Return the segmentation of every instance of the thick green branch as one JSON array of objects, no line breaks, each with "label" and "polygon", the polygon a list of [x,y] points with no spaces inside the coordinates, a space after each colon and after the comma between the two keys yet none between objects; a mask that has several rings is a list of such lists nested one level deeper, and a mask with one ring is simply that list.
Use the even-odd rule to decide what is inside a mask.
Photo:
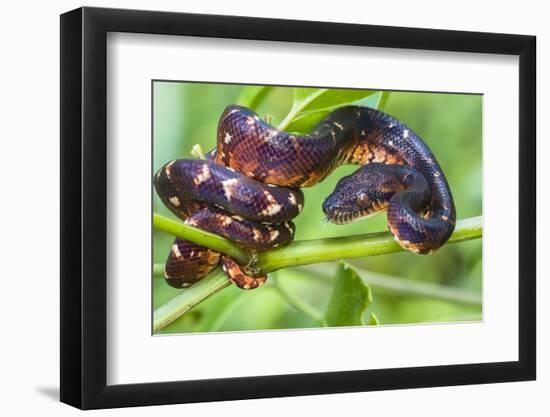
[{"label": "thick green branch", "polygon": [[[263,272],[269,272],[288,267],[330,261],[387,254],[403,251],[402,247],[397,244],[389,232],[382,232],[363,235],[358,235],[335,238],[330,238],[314,240],[296,241],[283,247],[269,250],[258,254],[256,263],[256,267]],[[447,244],[455,243],[482,237],[482,217],[475,217],[458,221],[454,232]]]},{"label": "thick green branch", "polygon": [[156,229],[161,230],[170,234],[196,243],[222,253],[229,255],[239,263],[245,264],[248,263],[252,255],[251,253],[243,249],[231,241],[215,234],[207,232],[202,230],[162,216],[154,212],[153,217],[153,224]]},{"label": "thick green branch", "polygon": [[182,291],[182,292],[154,311],[153,324],[153,333],[155,333],[175,320],[195,306],[213,294],[222,289],[229,286],[230,282],[221,268],[218,268],[203,279],[199,281],[191,287]]},{"label": "thick green branch", "polygon": [[[153,223],[156,228],[228,255],[242,265],[248,265],[249,270],[258,274],[271,272],[282,268],[337,260],[380,255],[404,251],[395,241],[389,232],[382,232],[369,234],[311,240],[295,241],[283,247],[267,250],[256,255],[244,249],[227,239],[161,216],[155,213]],[[482,216],[459,220],[454,232],[447,244],[455,243],[482,237]]]},{"label": "thick green branch", "polygon": [[[224,238],[158,215],[154,213],[153,224],[158,229],[229,255],[242,265],[248,265],[252,271],[264,273],[271,272],[282,268],[337,260],[380,255],[404,251],[393,239],[392,235],[388,232],[375,233],[371,234],[293,242],[281,248],[273,249],[260,253],[256,256]],[[155,310],[153,330],[156,332],[216,292],[229,285],[229,281],[218,268],[216,271],[189,288],[184,290],[166,304]],[[482,237],[482,216],[458,221],[456,228],[447,244],[460,242],[475,239]]]}]

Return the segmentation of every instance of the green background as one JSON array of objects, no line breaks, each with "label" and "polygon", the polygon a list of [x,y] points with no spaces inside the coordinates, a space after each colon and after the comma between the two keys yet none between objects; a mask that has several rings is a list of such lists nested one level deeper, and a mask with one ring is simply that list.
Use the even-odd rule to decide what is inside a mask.
[{"label": "green background", "polygon": [[[445,246],[432,255],[421,256],[405,252],[350,261],[370,288],[372,301],[364,313],[366,322],[373,312],[382,325],[431,322],[474,321],[482,318],[481,294],[482,286],[482,252],[481,239]],[[401,92],[391,92],[383,110],[409,126],[428,144],[445,172],[453,194],[459,219],[482,215],[482,95]],[[318,311],[325,311],[337,281],[336,276],[337,263],[287,269],[271,273],[267,284],[255,290],[244,291],[232,286],[214,295],[163,329],[160,333],[251,330],[320,327],[318,322],[293,305],[289,297],[297,299]],[[194,144],[200,144],[206,152],[215,146],[218,119],[226,105],[235,103],[245,86],[235,85],[170,82],[154,81],[153,128],[154,172],[168,161],[177,158],[191,158],[190,151]],[[347,225],[334,225],[323,221],[322,202],[331,192],[339,178],[354,171],[358,167],[346,166],[339,168],[318,186],[304,189],[305,205],[303,212],[295,219],[297,240],[361,234],[386,230],[386,215],[382,214]],[[273,87],[256,110],[262,117],[269,114],[275,126],[283,120],[293,103],[293,88]],[[181,291],[168,286],[162,278],[153,278],[153,308],[157,308]],[[155,263],[164,263],[174,237],[154,230],[153,259]],[[155,212],[174,219],[155,194],[153,203]],[[375,106],[379,97],[376,93],[358,103]]]}]

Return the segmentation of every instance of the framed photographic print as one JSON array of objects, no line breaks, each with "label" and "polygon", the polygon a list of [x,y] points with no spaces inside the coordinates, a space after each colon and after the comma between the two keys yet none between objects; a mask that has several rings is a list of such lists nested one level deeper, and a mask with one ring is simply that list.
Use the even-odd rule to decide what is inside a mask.
[{"label": "framed photographic print", "polygon": [[85,409],[528,380],[535,378],[535,40],[530,36],[128,10],[82,8],[61,15],[61,160],[62,164],[61,401]]}]

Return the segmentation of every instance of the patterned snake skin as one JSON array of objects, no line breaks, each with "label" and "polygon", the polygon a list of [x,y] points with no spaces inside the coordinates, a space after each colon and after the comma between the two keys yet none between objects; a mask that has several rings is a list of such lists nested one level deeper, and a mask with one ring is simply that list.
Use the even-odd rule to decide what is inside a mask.
[{"label": "patterned snake skin", "polygon": [[[285,244],[293,239],[295,228],[290,220],[299,214],[305,201],[299,187],[308,187],[319,183],[341,164],[359,164],[361,168],[339,181],[334,191],[323,203],[323,209],[329,221],[340,225],[384,210],[388,211],[388,226],[396,241],[405,249],[420,254],[428,254],[442,246],[454,231],[456,215],[453,199],[445,176],[429,148],[411,129],[387,114],[367,107],[347,106],[334,110],[308,134],[301,136],[275,129],[248,108],[232,105],[226,108],[219,121],[216,148],[208,154],[208,160],[176,160],[168,162],[154,176],[155,189],[165,205],[187,224],[221,235],[253,251],[259,251]],[[267,280],[265,276],[250,276],[232,258],[185,240],[176,237],[165,266],[165,276],[168,283],[177,288],[188,287],[202,278],[220,263],[234,284],[244,289],[256,288]]]}]

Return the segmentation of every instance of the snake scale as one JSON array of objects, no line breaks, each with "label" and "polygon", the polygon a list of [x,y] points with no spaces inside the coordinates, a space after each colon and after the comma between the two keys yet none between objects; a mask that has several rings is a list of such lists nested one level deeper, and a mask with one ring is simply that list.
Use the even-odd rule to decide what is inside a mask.
[{"label": "snake scale", "polygon": [[[224,111],[219,120],[216,146],[204,160],[179,159],[168,162],[154,174],[154,186],[163,203],[186,224],[223,236],[252,251],[259,251],[286,244],[294,238],[295,227],[291,220],[303,209],[304,197],[300,188],[313,186],[324,179],[340,164],[362,165],[352,174],[340,179],[333,193],[325,199],[322,208],[328,220],[337,224],[343,224],[387,209],[387,224],[396,241],[406,250],[420,254],[428,254],[440,248],[454,231],[456,216],[454,202],[448,183],[435,157],[427,146],[409,127],[384,112],[362,106],[347,106],[336,109],[322,120],[305,136],[279,130],[263,120],[252,110],[231,104]],[[250,276],[232,258],[188,241],[176,237],[165,265],[165,278],[170,285],[179,288],[189,287],[206,275],[220,263],[232,282],[242,289],[256,288],[266,281],[266,276]]]}]

